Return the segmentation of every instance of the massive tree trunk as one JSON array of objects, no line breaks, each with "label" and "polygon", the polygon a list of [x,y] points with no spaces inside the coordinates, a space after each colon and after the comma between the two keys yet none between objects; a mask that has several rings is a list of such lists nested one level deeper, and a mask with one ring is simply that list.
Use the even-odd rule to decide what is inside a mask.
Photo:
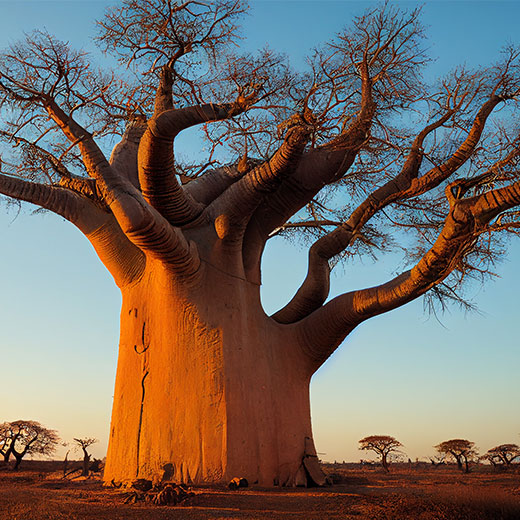
[{"label": "massive tree trunk", "polygon": [[151,263],[138,283],[124,289],[121,319],[121,336],[109,449],[104,477],[106,481],[126,481],[138,478],[160,480],[165,473],[182,482],[215,482],[238,476],[263,485],[282,485],[305,484],[307,480],[303,464],[304,458],[312,454],[309,397],[310,366],[306,363],[292,329],[277,323],[265,315],[260,304],[259,286],[203,261],[202,274],[195,283],[184,284],[160,262]]}]

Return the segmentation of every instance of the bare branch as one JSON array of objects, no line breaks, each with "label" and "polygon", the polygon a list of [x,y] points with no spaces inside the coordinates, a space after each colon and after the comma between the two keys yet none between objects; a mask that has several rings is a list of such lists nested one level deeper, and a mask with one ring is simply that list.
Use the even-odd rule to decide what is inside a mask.
[{"label": "bare branch", "polygon": [[141,194],[127,179],[118,175],[112,168],[90,134],[59,108],[53,100],[46,100],[45,105],[50,115],[58,124],[67,137],[79,146],[87,171],[98,181],[98,187],[103,199],[108,205],[126,236],[136,245],[151,256],[170,264],[180,273],[191,276],[197,271],[200,263],[195,247],[188,244],[179,230],[171,227],[165,219],[155,210],[146,203]]},{"label": "bare branch", "polygon": [[390,204],[419,195],[436,187],[464,164],[473,153],[480,139],[487,119],[495,107],[505,100],[494,95],[480,109],[466,138],[449,159],[439,166],[428,171],[424,176],[418,177],[423,158],[423,143],[428,135],[443,125],[455,114],[461,103],[460,101],[455,108],[448,110],[439,118],[425,127],[416,137],[404,164],[399,174],[369,195],[355,210],[346,222],[318,240],[309,250],[309,264],[307,276],[291,301],[282,309],[272,316],[277,322],[290,323],[300,320],[322,305],[328,295],[330,284],[329,280],[330,274],[329,260],[346,249],[359,234],[363,226],[378,212]]},{"label": "bare branch", "polygon": [[310,315],[301,322],[302,341],[306,352],[319,366],[335,349],[346,335],[359,323],[369,318],[401,306],[420,296],[447,277],[473,248],[479,235],[488,228],[489,223],[502,212],[520,204],[520,180],[511,185],[484,193],[473,197],[454,201],[441,232],[433,246],[419,261],[414,267],[386,283],[372,288],[354,291],[337,297]]},{"label": "bare branch", "polygon": [[275,191],[282,182],[284,178],[291,174],[297,166],[310,133],[310,127],[301,116],[297,115],[288,129],[283,143],[270,160],[255,167],[236,182],[208,207],[208,211],[214,220],[218,236],[222,239],[231,240],[235,239],[241,235],[251,215],[266,195]]},{"label": "bare branch", "polygon": [[68,220],[80,229],[94,246],[100,258],[114,278],[117,285],[121,287],[134,281],[141,275],[145,264],[145,258],[142,252],[129,241],[122,232],[112,215],[103,210],[95,203],[64,187],[51,186],[34,183],[21,179],[0,174],[0,192],[4,195],[35,204],[60,215]]},{"label": "bare branch", "polygon": [[140,185],[144,198],[172,224],[181,226],[193,221],[202,213],[203,207],[190,198],[184,191],[177,180],[173,152],[173,142],[176,136],[183,130],[195,125],[210,121],[216,121],[236,115],[247,109],[254,100],[256,94],[254,92],[245,97],[240,96],[233,104],[210,104],[166,111],[148,121],[148,127],[141,140],[138,160]]},{"label": "bare branch", "polygon": [[15,177],[0,174],[0,193],[7,196],[20,200],[32,203],[54,212],[74,223],[81,222],[84,200],[79,196],[73,192],[59,187],[45,185],[31,182]]},{"label": "bare branch", "polygon": [[226,190],[230,186],[242,177],[250,168],[245,169],[241,171],[234,165],[227,165],[216,169],[207,171],[200,176],[189,182],[184,188],[187,195],[191,197],[198,202],[206,206],[212,202]]},{"label": "bare branch", "polygon": [[137,117],[130,121],[120,142],[116,145],[112,151],[109,162],[113,169],[117,171],[119,175],[127,179],[135,188],[140,189],[138,173],[138,150],[140,141],[146,129],[146,120],[141,117]]}]

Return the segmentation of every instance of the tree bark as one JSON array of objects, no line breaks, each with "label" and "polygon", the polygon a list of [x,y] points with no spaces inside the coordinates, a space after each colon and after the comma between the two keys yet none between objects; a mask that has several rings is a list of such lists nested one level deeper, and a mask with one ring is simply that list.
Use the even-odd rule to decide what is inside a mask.
[{"label": "tree bark", "polygon": [[85,448],[82,448],[84,453],[83,463],[82,470],[82,476],[87,476],[87,478],[89,474],[89,470],[90,456]]},{"label": "tree bark", "polygon": [[13,453],[15,457],[15,462],[13,468],[13,470],[18,470],[19,467],[22,461],[23,457],[24,456],[18,456],[14,453]]},{"label": "tree bark", "polygon": [[389,472],[388,464],[387,459],[387,455],[386,453],[382,453],[382,463],[383,469],[387,472]]},{"label": "tree bark", "polygon": [[309,397],[309,384],[312,371],[291,327],[280,325],[266,316],[260,305],[259,286],[214,266],[208,260],[203,262],[198,280],[190,284],[182,283],[163,262],[149,262],[139,282],[123,289],[120,347],[108,452],[104,477],[105,481],[127,483],[137,478],[145,478],[157,482],[167,475],[178,482],[197,483],[227,481],[237,476],[262,485],[306,485],[311,479],[305,466],[318,464],[312,440]]},{"label": "tree bark", "polygon": [[456,456],[455,459],[456,457],[457,466],[459,470],[462,470],[463,468],[462,461],[460,456]]}]

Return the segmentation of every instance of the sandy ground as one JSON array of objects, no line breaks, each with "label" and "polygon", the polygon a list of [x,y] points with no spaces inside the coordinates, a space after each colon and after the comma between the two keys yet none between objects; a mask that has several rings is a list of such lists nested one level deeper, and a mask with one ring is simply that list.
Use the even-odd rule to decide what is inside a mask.
[{"label": "sandy ground", "polygon": [[507,471],[495,471],[485,466],[476,467],[470,474],[462,474],[454,467],[432,467],[426,464],[393,465],[389,474],[384,474],[379,467],[363,467],[354,464],[338,465],[325,465],[326,472],[334,477],[335,484],[325,488],[297,489],[278,488],[266,489],[253,486],[233,492],[224,487],[193,487],[194,496],[179,506],[156,506],[142,503],[125,504],[123,491],[102,486],[99,477],[84,479],[63,479],[59,469],[59,463],[25,461],[20,471],[0,470],[0,520],[49,520],[90,519],[103,520],[172,519],[195,520],[203,519],[316,520],[334,519],[401,520],[492,520],[520,520],[520,464]]}]

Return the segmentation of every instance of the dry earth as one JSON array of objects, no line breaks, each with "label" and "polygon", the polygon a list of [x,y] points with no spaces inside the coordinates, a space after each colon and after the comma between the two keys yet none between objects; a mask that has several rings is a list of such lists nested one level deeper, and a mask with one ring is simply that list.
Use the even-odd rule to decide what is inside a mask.
[{"label": "dry earth", "polygon": [[119,490],[103,487],[99,479],[61,479],[60,463],[25,461],[20,471],[0,470],[0,520],[70,520],[74,519],[147,520],[180,519],[184,520],[219,519],[233,520],[237,519],[286,520],[294,519],[317,520],[331,519],[382,520],[520,520],[520,469],[518,465],[510,471],[495,471],[485,466],[479,466],[466,476],[450,466],[433,467],[427,464],[393,465],[389,474],[385,474],[377,467],[362,467],[356,464],[325,465],[325,469],[337,483],[326,488],[304,489],[259,488],[254,486],[236,491],[231,491],[224,487],[194,487],[195,495],[179,506],[157,506],[142,504],[124,504],[124,494]]}]

